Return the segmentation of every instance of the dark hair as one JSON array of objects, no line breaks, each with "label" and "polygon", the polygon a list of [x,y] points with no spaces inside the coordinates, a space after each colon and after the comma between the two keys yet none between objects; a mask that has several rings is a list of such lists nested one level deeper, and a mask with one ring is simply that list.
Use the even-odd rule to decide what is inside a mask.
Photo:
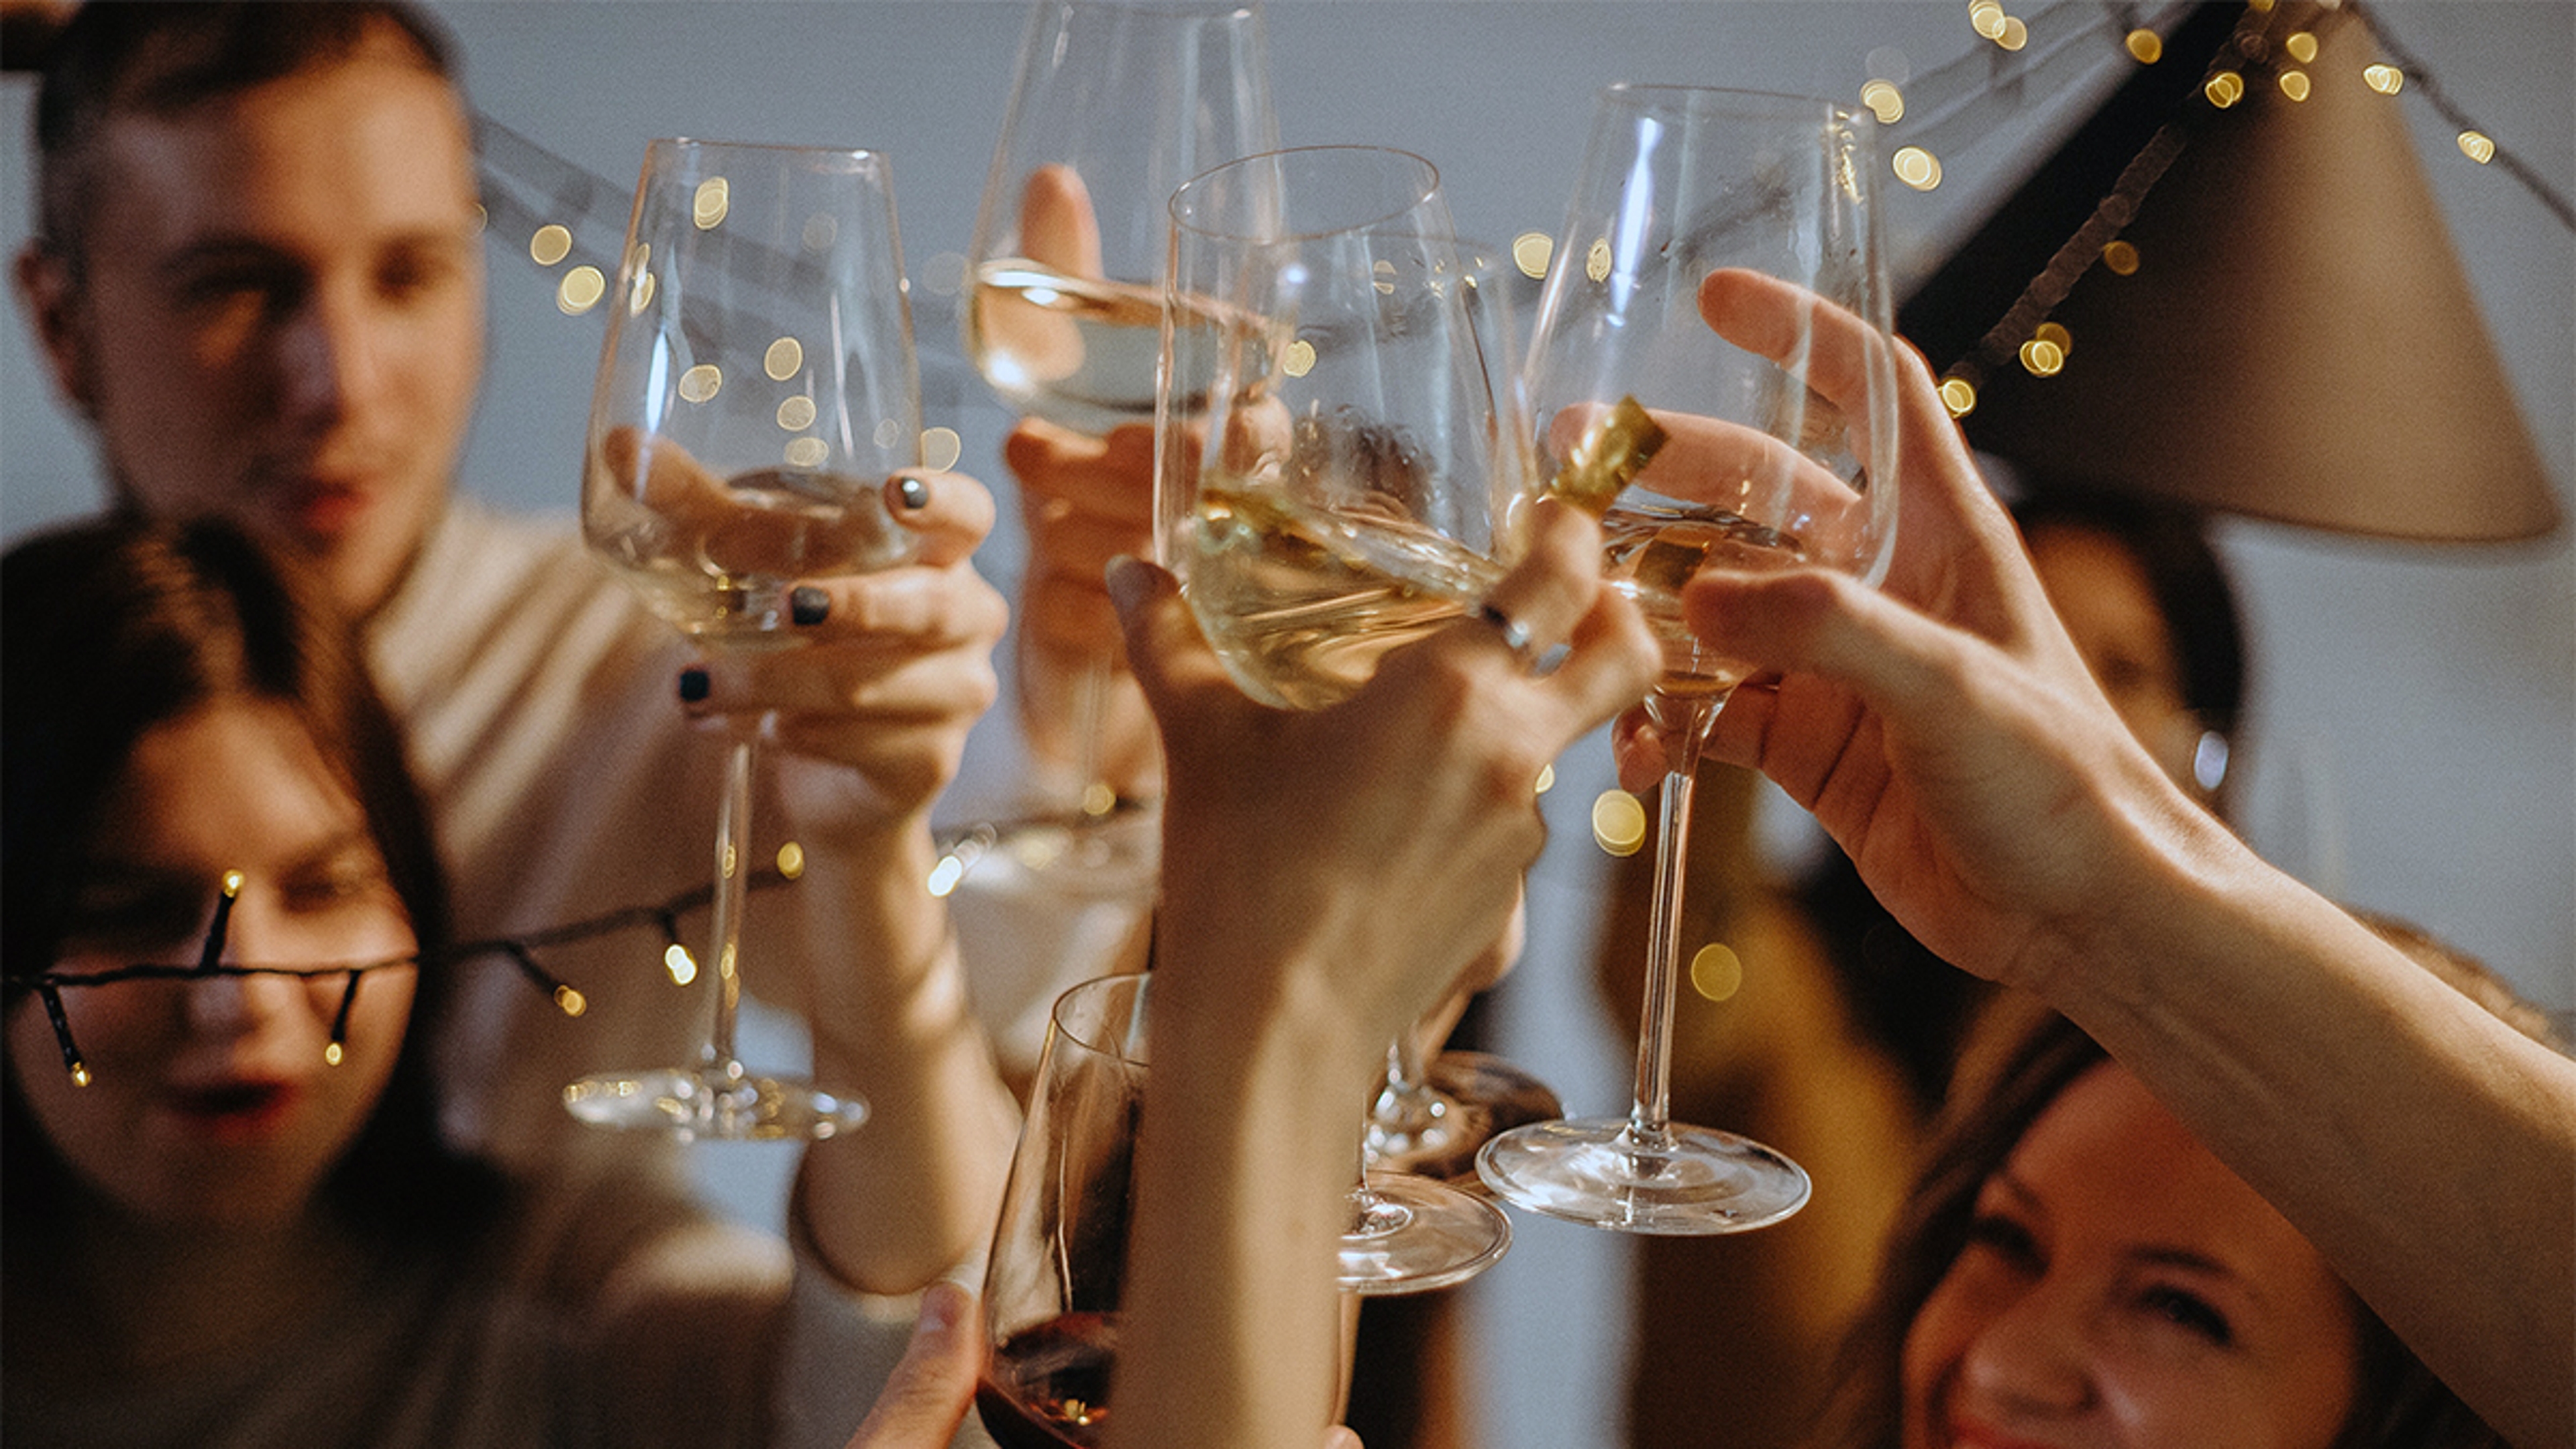
[{"label": "dark hair", "polygon": [[[2090,1036],[2025,993],[2005,992],[1993,998],[1962,1053],[1958,1082],[1891,1231],[1877,1281],[1842,1350],[1823,1443],[1841,1449],[1896,1449],[1902,1440],[1902,1346],[1920,1309],[1967,1245],[1979,1191],[2004,1165],[2034,1123],[2079,1077],[2111,1059]],[[2503,1449],[2504,1443],[2356,1297],[2358,1332],[2355,1395],[2333,1449]],[[2490,977],[2472,996],[2488,1008],[2511,995]],[[2527,1009],[2504,1019],[2527,1030],[2540,1019]],[[2444,969],[2436,972],[2456,987],[2466,982]]]},{"label": "dark hair", "polygon": [[[78,841],[86,839],[138,740],[150,729],[213,702],[248,698],[288,708],[360,807],[422,954],[410,1023],[382,1099],[323,1190],[364,1220],[464,1225],[472,1211],[440,1217],[441,1191],[457,1191],[468,1204],[490,1198],[482,1171],[453,1154],[439,1138],[429,1052],[453,983],[438,961],[449,939],[447,893],[427,814],[406,765],[399,729],[369,683],[356,635],[330,608],[317,582],[231,524],[213,520],[161,526],[118,515],[27,539],[0,558],[0,730],[0,977],[8,1012],[27,1007],[27,978],[53,967],[80,882]],[[62,1168],[6,1077],[5,1194],[12,1226],[58,1208]]]},{"label": "dark hair", "polygon": [[95,145],[117,113],[168,116],[287,77],[340,64],[372,50],[409,60],[452,84],[457,80],[454,46],[436,20],[407,0],[89,0],[52,36],[35,108],[39,244],[79,275],[85,256],[84,220],[100,184],[93,167]]}]

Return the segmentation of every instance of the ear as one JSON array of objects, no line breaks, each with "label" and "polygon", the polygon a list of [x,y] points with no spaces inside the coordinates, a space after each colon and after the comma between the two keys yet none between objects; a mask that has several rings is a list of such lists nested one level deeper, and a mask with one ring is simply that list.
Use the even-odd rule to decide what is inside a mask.
[{"label": "ear", "polygon": [[39,346],[52,372],[58,396],[84,418],[95,420],[95,397],[92,382],[91,347],[84,319],[79,315],[82,293],[69,262],[37,242],[25,244],[14,259],[14,280],[17,292],[34,329]]}]

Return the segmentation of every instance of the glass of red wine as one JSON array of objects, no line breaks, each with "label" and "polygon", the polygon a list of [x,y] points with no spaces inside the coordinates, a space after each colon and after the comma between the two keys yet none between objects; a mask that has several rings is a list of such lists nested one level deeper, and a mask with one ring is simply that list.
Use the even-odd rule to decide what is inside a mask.
[{"label": "glass of red wine", "polygon": [[1088,981],[1069,989],[1054,1006],[987,1266],[982,1304],[991,1352],[975,1397],[983,1424],[1002,1449],[1048,1449],[1099,1444],[1106,1428],[1129,1209],[1132,1155],[1145,1086],[1145,1016],[1150,976],[1131,973]]}]

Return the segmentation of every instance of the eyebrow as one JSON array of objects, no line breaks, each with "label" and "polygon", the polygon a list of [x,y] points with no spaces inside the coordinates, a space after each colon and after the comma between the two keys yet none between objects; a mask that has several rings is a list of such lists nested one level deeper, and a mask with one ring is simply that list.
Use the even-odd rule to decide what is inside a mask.
[{"label": "eyebrow", "polygon": [[[2231,1264],[2200,1251],[2174,1244],[2149,1241],[2124,1247],[2121,1255],[2129,1261],[2190,1272],[2226,1281],[2248,1295],[2259,1306],[2269,1307],[2267,1299],[2254,1279]],[[1999,1188],[2011,1196],[2022,1210],[2044,1217],[2048,1216],[2043,1199],[2026,1183],[2015,1176],[2007,1166],[1987,1176],[1985,1185]]]}]

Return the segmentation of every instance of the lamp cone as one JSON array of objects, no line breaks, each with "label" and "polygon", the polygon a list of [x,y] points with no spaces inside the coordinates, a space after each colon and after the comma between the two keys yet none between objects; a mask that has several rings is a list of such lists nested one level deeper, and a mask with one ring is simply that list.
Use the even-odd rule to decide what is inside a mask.
[{"label": "lamp cone", "polygon": [[[2106,148],[2092,174],[2115,176],[2152,143],[2140,117],[2158,122],[2163,143],[2182,142],[2116,234],[2135,254],[2125,276],[2089,246],[2059,257],[2082,268],[2046,316],[2067,344],[2055,375],[2034,375],[2020,358],[2021,330],[2040,320],[2021,292],[2076,229],[2053,226],[2045,251],[2006,258],[2015,207],[2066,206],[2064,166],[2046,195],[2016,196],[1908,306],[1907,325],[1933,359],[1977,384],[1975,408],[1961,420],[1972,443],[2031,471],[2175,497],[2203,507],[2346,533],[2416,540],[2487,542],[2539,537],[2558,527],[2559,504],[2455,253],[2395,98],[2370,88],[2362,74],[2375,57],[2367,27],[2345,13],[2286,4],[2262,12],[2215,6],[2186,22],[2206,35],[2211,10],[2231,19],[2215,67],[2240,75],[2244,93],[2231,107],[2213,106],[2201,84],[2212,49],[2169,46],[2152,83],[2166,99],[2140,104],[2149,76],[2131,83],[2125,134],[2080,131],[2070,146]],[[2318,45],[2304,62],[2285,43],[2302,26]],[[2011,280],[1977,303],[1971,275]],[[2110,191],[2107,185],[2080,195],[2083,213]]]}]

